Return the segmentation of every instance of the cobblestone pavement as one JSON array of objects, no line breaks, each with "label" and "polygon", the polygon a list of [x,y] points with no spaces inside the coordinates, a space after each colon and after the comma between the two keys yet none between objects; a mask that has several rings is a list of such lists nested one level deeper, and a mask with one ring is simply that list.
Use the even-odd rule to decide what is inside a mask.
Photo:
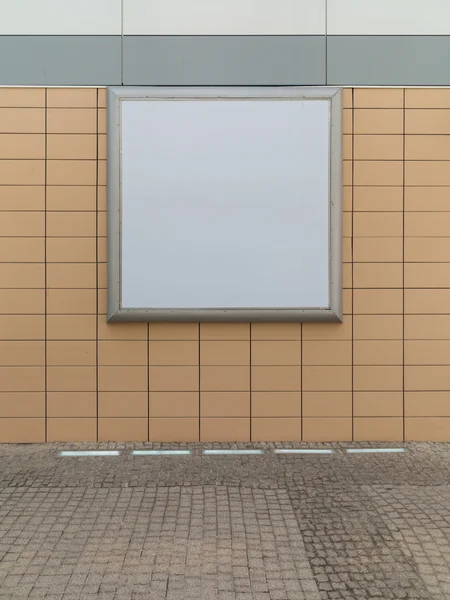
[{"label": "cobblestone pavement", "polygon": [[[44,598],[48,600],[257,600],[450,599],[450,444],[407,444],[408,453],[346,455],[344,447],[377,447],[373,444],[322,444],[314,447],[335,449],[334,455],[275,455],[273,449],[289,445],[239,444],[232,448],[263,448],[262,456],[203,456],[202,448],[230,448],[226,445],[88,444],[50,444],[46,445],[0,445],[0,599]],[[131,456],[131,449],[170,448],[192,448],[191,456]],[[59,450],[120,449],[120,456],[59,457]],[[291,447],[308,448],[308,444],[296,444]]]}]

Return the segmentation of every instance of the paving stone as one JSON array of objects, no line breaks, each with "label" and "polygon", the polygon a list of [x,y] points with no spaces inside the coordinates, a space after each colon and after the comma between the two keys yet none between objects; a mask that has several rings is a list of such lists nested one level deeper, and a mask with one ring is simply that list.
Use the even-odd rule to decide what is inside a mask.
[{"label": "paving stone", "polygon": [[[173,448],[173,444],[98,444],[0,445],[0,599],[43,598],[47,600],[172,600],[364,600],[369,598],[435,600],[450,598],[450,446],[446,444],[408,444],[407,454],[345,455],[342,444],[314,444],[322,448],[335,448],[336,454],[327,456],[273,455],[273,447],[309,447],[305,444],[251,444],[267,451],[261,456],[206,457],[201,454],[202,445],[192,444],[192,457],[131,457],[130,449]],[[120,457],[59,458],[57,449],[122,449]],[[344,446],[373,447],[377,444],[354,444]],[[215,449],[229,446],[222,444],[208,444]]]}]

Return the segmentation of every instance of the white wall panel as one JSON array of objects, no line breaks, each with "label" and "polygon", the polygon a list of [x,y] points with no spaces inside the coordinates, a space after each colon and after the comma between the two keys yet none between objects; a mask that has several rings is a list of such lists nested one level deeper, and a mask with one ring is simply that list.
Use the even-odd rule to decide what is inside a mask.
[{"label": "white wall panel", "polygon": [[131,35],[291,35],[299,34],[320,35],[325,34],[325,0],[124,0],[124,33]]},{"label": "white wall panel", "polygon": [[327,34],[332,35],[450,35],[450,0],[328,0],[327,15]]},{"label": "white wall panel", "polygon": [[0,0],[0,35],[121,35],[121,0]]}]

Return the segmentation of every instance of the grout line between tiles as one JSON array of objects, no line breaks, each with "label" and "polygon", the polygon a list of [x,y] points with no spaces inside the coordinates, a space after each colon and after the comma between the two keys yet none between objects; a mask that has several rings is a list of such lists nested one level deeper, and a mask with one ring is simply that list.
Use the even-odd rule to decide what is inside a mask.
[{"label": "grout line between tiles", "polygon": [[352,271],[352,286],[351,290],[352,302],[352,313],[351,317],[352,321],[351,327],[352,331],[351,333],[352,337],[351,353],[352,369],[352,389],[351,393],[352,405],[352,440],[354,440],[354,421],[355,417],[354,402],[354,288],[354,263],[355,265],[354,256],[354,213],[355,215],[354,206],[354,172],[355,150],[355,113],[354,106],[355,102],[354,95],[354,88],[352,88],[352,136],[352,159],[351,176],[352,180],[351,193],[352,227],[351,234],[351,249]]},{"label": "grout line between tiles", "polygon": [[402,190],[402,207],[403,211],[402,234],[402,283],[403,287],[402,294],[402,401],[403,415],[402,424],[403,440],[405,440],[406,429],[405,414],[405,186],[406,156],[406,132],[405,128],[406,122],[406,89],[403,89],[403,145],[402,149],[403,153]]},{"label": "grout line between tiles", "polygon": [[303,323],[300,323],[300,418],[300,440],[303,440],[304,433],[304,429],[303,425],[304,421],[303,404],[303,349],[304,351],[303,344]]},{"label": "grout line between tiles", "polygon": [[250,420],[249,429],[249,438],[252,442],[252,324],[250,321],[249,326],[249,391],[250,389],[249,400],[250,404],[249,409]]},{"label": "grout line between tiles", "polygon": [[201,382],[201,330],[201,325],[199,321],[197,330],[198,342],[198,440],[201,441]]},{"label": "grout line between tiles", "polygon": [[47,443],[48,439],[48,361],[47,354],[48,350],[47,345],[47,314],[48,310],[47,303],[47,142],[48,138],[47,101],[48,90],[45,88],[45,109],[44,124],[45,138],[44,142],[45,146],[44,152],[45,158],[44,187],[44,270],[44,356],[45,367],[44,380],[45,394],[44,401],[44,438]]},{"label": "grout line between tiles", "polygon": [[98,99],[99,93],[99,89],[97,89],[96,106],[96,188],[96,196],[95,200],[96,204],[96,236],[95,259],[95,263],[96,267],[95,271],[96,289],[96,320],[95,324],[96,332],[95,338],[96,348],[96,439],[99,440],[99,357],[99,342],[98,338],[99,322],[99,307],[98,296],[99,292],[98,279],[98,242],[99,238],[98,231],[99,225],[98,212],[98,198],[99,176],[99,141],[99,125],[98,121],[99,105]]}]

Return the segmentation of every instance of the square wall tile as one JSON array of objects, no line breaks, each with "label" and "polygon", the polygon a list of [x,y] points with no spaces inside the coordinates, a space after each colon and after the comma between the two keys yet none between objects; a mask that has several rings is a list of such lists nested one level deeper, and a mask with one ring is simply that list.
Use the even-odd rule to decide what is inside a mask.
[{"label": "square wall tile", "polygon": [[352,421],[351,417],[343,417],[341,418],[304,418],[302,422],[303,432],[303,440],[310,442],[333,441],[352,441]]},{"label": "square wall tile", "polygon": [[16,159],[20,160],[39,159],[45,159],[45,136],[42,134],[0,134],[0,159]]},{"label": "square wall tile", "polygon": [[47,391],[95,391],[97,388],[97,375],[95,366],[87,366],[83,367],[75,366],[49,366],[47,369]]},{"label": "square wall tile", "polygon": [[47,106],[50,108],[56,107],[71,108],[96,108],[97,104],[97,90],[94,88],[47,88]]},{"label": "square wall tile", "polygon": [[155,442],[199,442],[199,418],[152,418],[150,421],[150,441]]},{"label": "square wall tile", "polygon": [[247,323],[200,323],[200,340],[246,340],[250,339],[250,325]]},{"label": "square wall tile", "polygon": [[[96,211],[97,203],[97,189],[95,185],[88,186],[82,185],[76,185],[70,186],[66,185],[56,186],[46,186],[46,206],[48,211],[67,211],[71,212],[80,211]],[[55,223],[59,225],[62,223]]]},{"label": "square wall tile", "polygon": [[297,365],[301,364],[301,341],[261,341],[253,340],[251,344],[251,359],[252,365],[282,366]]},{"label": "square wall tile", "polygon": [[50,418],[96,418],[97,414],[97,395],[95,391],[89,392],[66,391],[64,392],[47,392],[47,416]]},{"label": "square wall tile", "polygon": [[46,234],[49,238],[53,236],[60,237],[89,237],[96,236],[96,216],[95,212],[89,211],[69,211],[56,212],[50,211],[46,213]]},{"label": "square wall tile", "polygon": [[209,341],[203,340],[200,345],[200,364],[207,366],[245,366],[250,364],[250,341]]},{"label": "square wall tile", "polygon": [[23,314],[26,321],[30,315],[40,314],[43,315],[45,311],[45,289],[0,289],[0,304],[2,307],[2,312],[6,315]]},{"label": "square wall tile", "polygon": [[308,392],[304,391],[302,397],[302,405],[303,417],[352,417],[352,395],[351,391],[345,392],[339,392],[335,391],[329,392]]},{"label": "square wall tile", "polygon": [[405,419],[405,441],[450,442],[450,417],[409,417]]},{"label": "square wall tile", "polygon": [[401,315],[383,314],[374,314],[372,315],[355,315],[353,320],[354,324],[354,340],[362,339],[371,340],[399,340],[403,339],[403,319]]},{"label": "square wall tile", "polygon": [[86,340],[95,339],[96,331],[96,315],[72,315],[50,314],[47,317],[47,340]]},{"label": "square wall tile", "polygon": [[405,392],[405,417],[450,417],[450,395],[448,392],[438,391],[424,391],[426,392],[419,391],[415,392]]},{"label": "square wall tile", "polygon": [[353,181],[355,186],[362,186],[369,185],[374,186],[378,185],[389,186],[398,186],[403,184],[403,163],[401,160],[395,161],[389,161],[377,160],[373,161],[365,160],[355,160],[353,164]]},{"label": "square wall tile", "polygon": [[405,314],[405,340],[437,340],[441,339],[446,340],[450,339],[450,314]]},{"label": "square wall tile", "polygon": [[148,418],[148,392],[99,392],[98,397],[98,414],[99,418]]},{"label": "square wall tile", "polygon": [[316,365],[321,366],[329,365],[331,366],[352,365],[352,345],[351,341],[313,341],[305,340],[302,345],[302,357],[304,366]]},{"label": "square wall tile", "polygon": [[423,366],[419,366],[405,366],[404,370],[405,384],[405,390],[412,391],[450,391],[450,369],[448,365],[430,366],[432,365]]},{"label": "square wall tile", "polygon": [[354,104],[355,108],[375,108],[379,109],[396,108],[403,108],[404,89],[380,88],[354,88]]},{"label": "square wall tile", "polygon": [[403,414],[403,391],[384,391],[380,392],[374,391],[355,391],[353,395],[353,408],[355,417],[401,417]]},{"label": "square wall tile", "polygon": [[261,441],[272,441],[276,442],[291,441],[301,441],[301,418],[270,418],[256,417],[252,419],[251,427],[252,429],[252,441],[256,442]]},{"label": "square wall tile", "polygon": [[105,392],[118,391],[118,392],[147,391],[148,387],[148,369],[144,366],[98,366],[98,389]]},{"label": "square wall tile", "polygon": [[354,134],[403,134],[403,110],[400,108],[388,109],[385,108],[381,109],[354,109]]},{"label": "square wall tile", "polygon": [[405,365],[450,365],[450,340],[406,340],[404,343]]},{"label": "square wall tile", "polygon": [[303,379],[302,387],[303,391],[352,391],[352,370],[351,366],[304,366],[302,371]]},{"label": "square wall tile", "polygon": [[0,369],[0,391],[11,392],[45,391],[45,367],[15,366],[2,366]]},{"label": "square wall tile", "polygon": [[0,392],[0,418],[41,418],[45,417],[45,392]]},{"label": "square wall tile", "polygon": [[10,107],[6,108],[2,107],[0,110],[0,133],[36,133],[45,133],[45,110],[41,108],[26,108]]},{"label": "square wall tile", "polygon": [[[403,290],[399,289],[355,289],[353,292],[353,310],[355,315],[401,315],[403,311]],[[358,319],[358,326],[366,330],[370,327],[370,317],[362,320]]]},{"label": "square wall tile", "polygon": [[352,340],[352,319],[344,316],[342,323],[304,323],[302,326],[302,333],[304,341],[310,340],[325,341]]},{"label": "square wall tile", "polygon": [[47,160],[46,166],[47,174],[47,185],[96,185],[97,179],[97,161],[93,160]]},{"label": "square wall tile", "polygon": [[356,391],[401,391],[403,388],[403,370],[402,366],[354,366],[353,371],[353,389]]},{"label": "square wall tile", "polygon": [[78,159],[93,160],[97,160],[97,136],[94,134],[49,134],[47,137],[47,159],[59,159],[74,160]]},{"label": "square wall tile", "polygon": [[175,418],[199,417],[199,402],[200,404],[199,392],[175,392],[171,391],[165,392],[156,392],[154,391],[150,393],[149,408],[151,418]]},{"label": "square wall tile", "polygon": [[47,108],[47,130],[48,134],[64,134],[62,133],[79,134],[86,133],[95,134],[97,130],[97,116],[95,108]]},{"label": "square wall tile", "polygon": [[245,391],[250,390],[250,366],[200,366],[200,391]]},{"label": "square wall tile", "polygon": [[202,419],[208,417],[250,417],[250,392],[200,392],[200,414]]},{"label": "square wall tile", "polygon": [[13,107],[17,108],[32,107],[45,107],[45,96],[46,92],[45,88],[22,88],[7,87],[3,88],[0,88],[0,107]]},{"label": "square wall tile", "polygon": [[[95,238],[82,237],[52,238],[48,237],[46,240],[46,254],[48,263],[96,263],[96,249]],[[95,266],[94,268],[94,276],[95,274]]]},{"label": "square wall tile", "polygon": [[45,442],[45,418],[0,418],[0,443],[40,443]]},{"label": "square wall tile", "polygon": [[251,368],[251,386],[253,391],[274,391],[278,392],[289,391],[301,391],[301,370],[300,366],[255,366]]},{"label": "square wall tile", "polygon": [[198,340],[199,336],[199,323],[149,323],[149,337],[151,341],[156,340],[166,341],[169,340],[173,341],[188,340]]},{"label": "square wall tile", "polygon": [[96,366],[96,345],[95,341],[47,341],[47,366]]},{"label": "square wall tile", "polygon": [[382,442],[389,441],[403,441],[403,419],[400,417],[373,417],[367,418],[359,417],[355,417],[354,422],[354,441],[378,441]]},{"label": "square wall tile", "polygon": [[167,341],[163,341],[151,340],[149,344],[149,356],[150,364],[154,366],[195,366],[199,364],[199,341],[175,341],[171,340]]},{"label": "square wall tile", "polygon": [[[96,303],[95,289],[46,289],[47,303],[47,315],[95,315],[96,309]],[[95,316],[94,319],[90,318],[89,322],[93,326],[92,337],[95,337]],[[88,323],[83,321],[83,325],[87,327]],[[70,326],[70,318],[66,324]]]},{"label": "square wall tile", "polygon": [[403,365],[403,342],[400,340],[392,340],[388,341],[380,340],[355,340],[353,344],[353,365]]},{"label": "square wall tile", "polygon": [[448,284],[450,275],[450,263],[406,263],[404,266],[404,284],[405,288],[448,288]]},{"label": "square wall tile", "polygon": [[404,293],[405,297],[405,315],[418,314],[416,315],[437,314],[435,315],[446,313],[450,304],[450,289],[405,289]]},{"label": "square wall tile", "polygon": [[26,186],[18,184],[18,185],[2,186],[2,194],[0,198],[0,210],[5,211],[25,211],[25,215],[30,211],[44,211],[45,207],[45,185],[33,186]]},{"label": "square wall tile", "polygon": [[98,319],[98,340],[147,340],[147,335],[148,327],[147,323],[114,323],[108,324],[106,320],[106,316],[101,315]]},{"label": "square wall tile", "polygon": [[251,336],[252,340],[295,340],[301,340],[302,324],[298,323],[251,323]]},{"label": "square wall tile", "polygon": [[149,374],[149,383],[151,392],[160,391],[198,391],[199,387],[199,371],[198,367],[188,366],[151,366]]},{"label": "square wall tile", "polygon": [[403,234],[403,212],[366,212],[357,212],[353,215],[354,229],[354,236],[357,237],[401,237]]},{"label": "square wall tile", "polygon": [[98,418],[98,441],[120,441],[127,442],[140,441],[148,441],[148,419],[144,418]]},{"label": "square wall tile", "polygon": [[367,186],[355,187],[353,191],[354,210],[357,212],[386,212],[390,211],[399,212],[403,212],[403,185],[397,186]]},{"label": "square wall tile", "polygon": [[121,340],[123,341],[102,341],[98,342],[98,360],[100,366],[147,366],[148,362],[147,357],[147,344],[146,340],[136,341]]},{"label": "square wall tile", "polygon": [[45,287],[45,271],[44,264],[40,263],[0,263],[0,288],[41,288]]},{"label": "square wall tile", "polygon": [[200,442],[243,442],[250,441],[250,418],[200,418]]},{"label": "square wall tile", "polygon": [[262,391],[260,392],[252,391],[251,396],[251,412],[252,418],[260,417],[269,418],[301,417],[302,405],[302,395],[300,391],[288,392],[272,392]]},{"label": "square wall tile", "polygon": [[0,341],[0,366],[45,366],[45,341],[8,340],[8,341]]},{"label": "square wall tile", "polygon": [[87,263],[48,263],[46,272],[47,278],[47,288],[96,288],[96,271],[95,264]]},{"label": "square wall tile", "polygon": [[[366,269],[369,263],[380,263],[403,262],[403,237],[357,237],[353,239],[353,254],[355,263],[367,263],[361,267],[354,265],[359,269]],[[355,287],[367,287],[365,286],[357,286],[356,282],[359,278],[364,280],[364,272],[358,272],[355,277]],[[377,268],[389,270],[389,266],[385,265]],[[382,273],[376,278],[379,280],[383,278]]]},{"label": "square wall tile", "polygon": [[97,418],[49,418],[47,421],[47,442],[93,442],[97,441]]},{"label": "square wall tile", "polygon": [[[41,340],[45,339],[45,317],[42,315],[30,315],[20,314],[14,315],[7,314],[3,315],[0,315],[0,340]],[[2,295],[0,292],[0,299]]]},{"label": "square wall tile", "polygon": [[[354,149],[354,155],[356,160],[403,160],[403,135],[355,135],[353,139]],[[353,136],[347,136],[351,138]]]}]

